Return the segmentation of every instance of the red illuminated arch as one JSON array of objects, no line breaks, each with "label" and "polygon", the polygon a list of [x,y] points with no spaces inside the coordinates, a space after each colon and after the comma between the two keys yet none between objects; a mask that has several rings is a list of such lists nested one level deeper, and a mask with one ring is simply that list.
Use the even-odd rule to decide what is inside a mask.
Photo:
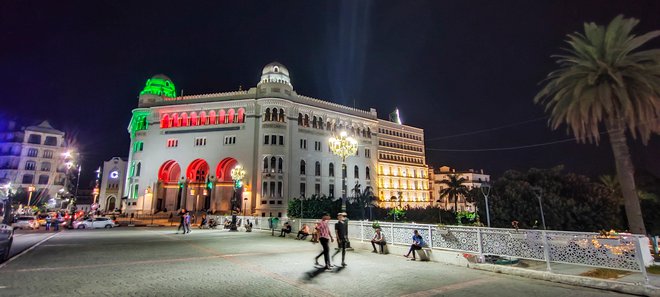
[{"label": "red illuminated arch", "polygon": [[218,165],[216,169],[216,174],[217,180],[222,181],[232,181],[231,175],[230,173],[231,171],[238,163],[236,159],[229,157],[231,158],[226,158],[221,161]]},{"label": "red illuminated arch", "polygon": [[178,116],[178,114],[174,113],[171,115],[172,121],[172,127],[177,127],[181,126],[180,120]]},{"label": "red illuminated arch", "polygon": [[203,112],[200,112],[199,117],[200,121],[200,125],[208,125],[209,123],[206,112],[205,111],[201,111]]},{"label": "red illuminated arch", "polygon": [[199,125],[197,113],[196,112],[192,112],[190,115],[191,126],[195,126]]},{"label": "red illuminated arch", "polygon": [[180,177],[181,171],[179,164],[173,160],[169,160],[165,162],[162,165],[159,170],[158,177],[159,181],[167,183],[177,183]]},{"label": "red illuminated arch", "polygon": [[235,110],[233,109],[229,109],[228,114],[228,121],[226,122],[230,123],[234,123],[235,121],[234,122]]},{"label": "red illuminated arch", "polygon": [[170,127],[170,123],[169,121],[170,119],[168,114],[166,114],[162,116],[161,123],[161,128],[168,128]]},{"label": "red illuminated arch", "polygon": [[181,121],[181,126],[189,126],[188,116],[187,113],[183,113],[180,115]]},{"label": "red illuminated arch", "polygon": [[187,168],[186,177],[189,181],[194,182],[206,182],[209,172],[209,165],[205,160],[201,159],[197,159],[193,161]]},{"label": "red illuminated arch", "polygon": [[209,112],[207,124],[213,125],[216,124],[216,112],[213,110]]},{"label": "red illuminated arch", "polygon": [[[244,123],[245,115],[245,109],[243,108],[239,108],[238,111],[238,123]],[[275,117],[277,113],[275,108],[273,112],[273,117]]]},{"label": "red illuminated arch", "polygon": [[220,110],[219,113],[218,120],[218,124],[222,124],[226,123],[225,115],[225,111],[224,110]]}]

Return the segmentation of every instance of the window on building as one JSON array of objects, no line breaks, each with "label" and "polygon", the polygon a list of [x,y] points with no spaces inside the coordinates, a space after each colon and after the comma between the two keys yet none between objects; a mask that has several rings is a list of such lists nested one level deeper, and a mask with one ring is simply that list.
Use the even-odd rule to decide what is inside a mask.
[{"label": "window on building", "polygon": [[136,176],[140,176],[141,170],[141,162],[138,162],[136,166],[135,175]]},{"label": "window on building", "polygon": [[278,171],[276,172],[281,173],[283,172],[283,159],[284,158],[280,157],[278,159]]},{"label": "window on building", "polygon": [[282,182],[278,182],[277,185],[277,193],[278,197],[282,197],[283,195],[283,184]]},{"label": "window on building", "polygon": [[321,191],[321,185],[317,183],[316,185],[315,183],[315,193],[316,195],[320,195]]},{"label": "window on building", "polygon": [[315,141],[315,151],[321,151],[321,142],[319,141]]},{"label": "window on building", "polygon": [[279,145],[284,145],[284,136],[280,135],[279,138]]},{"label": "window on building", "polygon": [[276,145],[277,143],[277,136],[275,135],[271,135],[271,145]]},{"label": "window on building", "polygon": [[276,164],[276,157],[272,156],[274,157],[271,157],[270,162],[270,166],[271,172],[275,172]]},{"label": "window on building", "polygon": [[41,165],[41,171],[50,171],[51,169],[51,163],[49,162],[42,162]]},{"label": "window on building", "polygon": [[315,164],[315,176],[320,176],[321,174],[321,165],[319,161],[318,160]]},{"label": "window on building", "polygon": [[275,197],[276,190],[275,185],[276,184],[273,180],[271,183],[270,181],[270,195],[271,197]]},{"label": "window on building", "polygon": [[139,185],[137,184],[136,183],[133,187],[133,191],[132,191],[133,196],[131,196],[135,199],[137,199],[139,195]]},{"label": "window on building", "polygon": [[236,136],[225,136],[224,140],[224,144],[227,145],[237,144],[236,143]]},{"label": "window on building", "polygon": [[262,196],[265,197],[268,195],[268,184],[267,182],[263,182],[262,189]]},{"label": "window on building", "polygon": [[304,198],[305,197],[306,189],[306,184],[304,183],[300,183],[300,196]]},{"label": "window on building", "polygon": [[38,182],[38,184],[44,185],[48,184],[49,178],[49,176],[47,175],[39,175]]},{"label": "window on building", "polygon": [[365,177],[368,181],[370,178],[370,169],[367,165],[365,172]]},{"label": "window on building", "polygon": [[335,186],[334,184],[330,184],[329,187],[329,196],[330,198],[334,198],[335,197],[334,192]]},{"label": "window on building", "polygon": [[34,176],[31,174],[24,174],[22,180],[22,184],[32,184],[33,182]]},{"label": "window on building", "polygon": [[141,141],[137,141],[134,143],[133,152],[143,151],[143,142]]},{"label": "window on building", "polygon": [[45,150],[43,154],[43,158],[52,159],[53,155],[53,151],[51,150]]},{"label": "window on building", "polygon": [[167,147],[178,147],[178,139],[168,139],[167,142]]},{"label": "window on building", "polygon": [[267,145],[269,144],[269,139],[270,135],[264,135],[264,143],[262,144]]},{"label": "window on building", "polygon": [[370,158],[370,149],[365,149],[365,153],[364,154],[366,158]]},{"label": "window on building", "polygon": [[331,163],[329,165],[329,175],[330,177],[334,177],[334,165],[335,164]]},{"label": "window on building", "polygon": [[206,137],[199,137],[195,138],[195,146],[206,146],[207,141]]},{"label": "window on building", "polygon": [[27,170],[35,170],[36,166],[36,162],[32,161],[27,161],[25,164],[25,165],[24,169]]},{"label": "window on building", "polygon": [[38,149],[34,148],[29,148],[27,152],[27,156],[32,157],[37,157],[38,155]]},{"label": "window on building", "polygon": [[44,145],[55,146],[57,146],[57,138],[53,136],[47,136],[45,139]]},{"label": "window on building", "polygon": [[354,168],[354,178],[357,178],[355,179],[359,178],[359,169],[357,165],[355,165]]},{"label": "window on building", "polygon": [[263,172],[268,172],[268,157],[264,157],[263,162]]},{"label": "window on building", "polygon": [[306,173],[306,165],[304,160],[301,160],[300,163],[300,175],[305,175]]},{"label": "window on building", "polygon": [[35,144],[41,144],[41,135],[35,134],[30,134],[28,137],[28,143]]},{"label": "window on building", "polygon": [[307,149],[307,143],[306,139],[300,139],[300,148],[303,149]]}]

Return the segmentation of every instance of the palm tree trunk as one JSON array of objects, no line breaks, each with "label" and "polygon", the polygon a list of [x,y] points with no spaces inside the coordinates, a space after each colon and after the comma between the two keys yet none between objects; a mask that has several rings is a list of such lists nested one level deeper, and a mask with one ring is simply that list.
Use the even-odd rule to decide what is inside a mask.
[{"label": "palm tree trunk", "polygon": [[458,204],[458,196],[454,196],[454,205],[455,203],[454,207],[455,206],[454,208],[454,212],[457,212],[458,210],[457,206]]},{"label": "palm tree trunk", "polygon": [[625,126],[621,120],[606,121],[606,124],[615,160],[617,174],[621,187],[629,230],[632,233],[646,235],[639,198],[638,199],[634,178],[634,169],[629,150],[625,133]]}]

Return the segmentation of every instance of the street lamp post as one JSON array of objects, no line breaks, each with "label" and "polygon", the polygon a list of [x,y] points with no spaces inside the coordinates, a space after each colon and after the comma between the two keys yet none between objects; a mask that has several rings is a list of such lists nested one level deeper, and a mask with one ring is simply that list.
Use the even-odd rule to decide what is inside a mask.
[{"label": "street lamp post", "polygon": [[490,227],[489,207],[488,197],[490,193],[491,187],[488,183],[485,183],[481,185],[481,191],[485,198],[485,204],[487,220],[487,226]]},{"label": "street lamp post", "polygon": [[341,131],[339,137],[331,137],[329,140],[329,147],[333,154],[341,157],[342,163],[342,208],[342,212],[346,212],[346,176],[345,171],[347,174],[346,161],[347,156],[354,156],[357,152],[358,146],[358,142],[353,138],[348,136],[347,131]]},{"label": "street lamp post", "polygon": [[544,217],[544,213],[542,205],[542,199],[543,189],[540,187],[534,187],[532,188],[534,192],[534,193],[537,198],[539,202],[540,209],[543,227],[544,230],[548,230],[546,228],[546,225]]},{"label": "street lamp post", "polygon": [[[27,207],[30,208],[31,200],[33,192],[37,189],[33,186],[29,186],[28,189],[29,195],[28,200]],[[31,214],[31,209],[30,212]]]},{"label": "street lamp post", "polygon": [[232,220],[230,228],[230,231],[237,231],[236,220],[236,214],[235,209],[237,206],[239,197],[238,196],[242,187],[242,180],[245,176],[246,172],[240,164],[234,167],[230,172],[231,177],[234,182],[234,196],[231,204]]}]

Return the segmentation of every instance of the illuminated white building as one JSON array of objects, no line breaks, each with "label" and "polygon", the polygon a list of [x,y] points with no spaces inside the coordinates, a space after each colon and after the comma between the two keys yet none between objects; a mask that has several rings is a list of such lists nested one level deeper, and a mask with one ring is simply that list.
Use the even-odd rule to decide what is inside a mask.
[{"label": "illuminated white building", "polygon": [[65,160],[63,156],[67,149],[65,139],[65,133],[54,128],[46,121],[34,126],[18,127],[14,121],[8,121],[0,129],[0,180],[11,183],[12,188],[27,191],[30,186],[35,188],[32,198],[31,204],[34,205],[39,202],[45,202],[48,198],[53,197],[64,187],[66,176]]},{"label": "illuminated white building", "polygon": [[111,159],[104,162],[102,167],[99,194],[97,198],[97,202],[99,205],[99,209],[105,212],[111,212],[117,209],[125,209],[126,205],[122,205],[122,198],[125,197],[124,192],[124,185],[126,178],[127,162],[119,157],[114,157]]},{"label": "illuminated white building", "polygon": [[378,189],[377,193],[381,206],[398,206],[425,207],[431,204],[429,188],[428,168],[425,161],[424,138],[424,133],[423,129],[402,125],[397,110],[396,115],[391,117],[390,121],[382,120],[378,121]]},{"label": "illuminated white building", "polygon": [[[439,200],[440,207],[447,210],[455,208],[453,200],[451,202],[449,197],[440,197],[440,191],[448,186],[442,183],[443,180],[449,180],[449,175],[456,175],[459,179],[464,177],[465,181],[463,184],[469,190],[476,188],[480,188],[482,184],[490,181],[490,175],[484,173],[483,169],[477,171],[473,169],[469,169],[465,171],[457,171],[447,166],[443,166],[436,170],[431,169],[432,173],[431,175],[432,185],[432,200],[435,202]],[[464,197],[459,197],[458,202],[458,211],[462,210],[475,211],[475,203],[468,203]]]},{"label": "illuminated white building", "polygon": [[[197,95],[177,96],[173,82],[162,74],[150,79],[141,94],[130,124],[131,144],[126,182],[127,211],[149,213],[165,209],[169,211],[184,208],[191,210],[208,210],[228,213],[235,195],[230,170],[239,164],[245,169],[244,190],[237,203],[241,212],[263,216],[286,216],[288,199],[318,195],[337,197],[341,194],[342,174],[346,176],[347,194],[357,182],[364,188],[371,185],[378,194],[376,170],[380,149],[377,132],[382,125],[400,131],[410,131],[417,137],[424,134],[422,130],[396,124],[390,127],[389,122],[379,120],[374,109],[365,111],[297,94],[292,85],[288,69],[279,63],[270,63],[263,68],[259,82],[248,90]],[[359,142],[358,155],[346,158],[346,169],[342,170],[341,159],[330,151],[327,140],[340,131],[346,131]],[[409,168],[424,168],[423,151],[414,155],[422,159],[421,163],[391,161],[392,164],[405,165]],[[425,198],[422,194],[413,194],[406,191],[406,197]],[[396,151],[397,155],[404,155],[406,151]]]}]

